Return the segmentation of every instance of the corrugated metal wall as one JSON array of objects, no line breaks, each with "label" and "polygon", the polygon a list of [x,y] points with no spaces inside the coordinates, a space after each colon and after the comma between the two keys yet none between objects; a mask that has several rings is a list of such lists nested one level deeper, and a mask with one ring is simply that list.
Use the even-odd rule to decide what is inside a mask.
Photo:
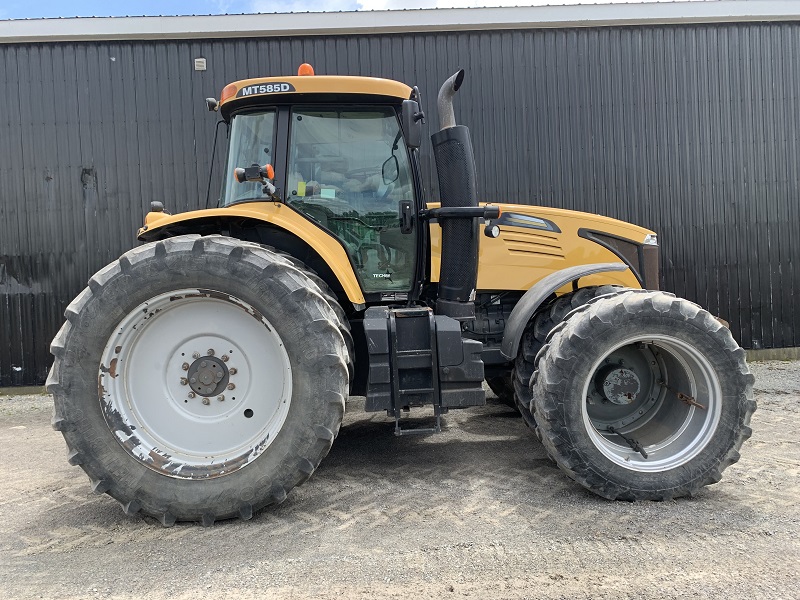
[{"label": "corrugated metal wall", "polygon": [[[94,271],[136,244],[134,235],[151,200],[162,200],[171,211],[191,210],[204,205],[215,117],[206,112],[203,98],[217,95],[226,82],[251,76],[291,74],[303,60],[313,63],[318,73],[386,76],[421,86],[431,126],[436,126],[434,100],[439,83],[461,65],[469,75],[457,99],[457,118],[472,128],[479,166],[481,195],[488,200],[549,205],[600,213],[650,227],[660,232],[663,253],[664,288],[696,301],[731,322],[734,334],[746,348],[800,346],[800,312],[793,307],[800,291],[800,211],[798,199],[798,163],[800,159],[800,23],[545,30],[326,38],[159,42],[64,43],[0,46],[0,97],[6,103],[0,117],[0,386],[42,383],[50,363],[47,345],[61,323],[63,310]],[[429,147],[424,149],[428,192],[434,195]],[[208,71],[193,71],[195,57],[207,57]],[[220,187],[217,168],[211,190]]]}]

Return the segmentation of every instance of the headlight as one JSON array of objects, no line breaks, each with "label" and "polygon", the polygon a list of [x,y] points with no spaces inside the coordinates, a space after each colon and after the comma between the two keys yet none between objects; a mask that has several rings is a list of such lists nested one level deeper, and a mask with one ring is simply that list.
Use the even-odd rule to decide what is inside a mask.
[{"label": "headlight", "polygon": [[657,246],[658,244],[657,234],[649,234],[647,235],[646,235],[643,241],[644,246],[645,245],[653,245]]}]

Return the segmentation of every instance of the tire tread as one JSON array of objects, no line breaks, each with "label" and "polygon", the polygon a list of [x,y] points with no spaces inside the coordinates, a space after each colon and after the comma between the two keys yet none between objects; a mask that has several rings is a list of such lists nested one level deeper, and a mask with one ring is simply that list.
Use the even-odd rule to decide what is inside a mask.
[{"label": "tire tread", "polygon": [[[310,476],[328,452],[339,431],[344,412],[348,381],[352,378],[353,362],[353,339],[345,313],[324,281],[301,263],[263,246],[218,235],[206,236],[186,235],[148,244],[132,249],[94,275],[85,289],[70,303],[65,312],[66,321],[54,339],[50,348],[55,358],[45,387],[54,397],[53,428],[62,433],[68,445],[70,462],[79,465],[89,475],[92,489],[97,494],[108,493],[120,502],[125,514],[140,514],[152,516],[165,526],[171,526],[177,521],[198,521],[208,526],[219,520],[236,517],[247,519],[266,505],[283,503],[292,487]],[[239,502],[232,508],[218,508],[213,504],[192,514],[182,514],[174,508],[155,508],[142,501],[139,494],[124,494],[108,470],[98,467],[98,461],[89,459],[81,449],[81,439],[76,433],[71,419],[80,417],[80,408],[75,408],[65,383],[68,364],[76,359],[65,360],[80,350],[72,344],[85,307],[95,298],[101,295],[107,285],[121,275],[126,276],[137,265],[146,259],[155,259],[158,268],[165,268],[168,256],[182,253],[198,255],[212,253],[226,255],[232,270],[243,261],[254,261],[264,267],[293,300],[311,305],[319,316],[307,333],[312,347],[329,349],[324,359],[326,369],[342,370],[342,377],[335,376],[330,380],[342,382],[341,388],[328,390],[321,405],[329,407],[319,413],[311,427],[316,434],[308,455],[293,457],[293,468],[271,484],[261,503]]]}]

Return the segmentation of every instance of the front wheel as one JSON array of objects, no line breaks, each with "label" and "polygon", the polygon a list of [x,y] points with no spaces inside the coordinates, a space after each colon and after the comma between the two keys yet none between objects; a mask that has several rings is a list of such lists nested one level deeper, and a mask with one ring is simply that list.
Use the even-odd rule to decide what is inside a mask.
[{"label": "front wheel", "polygon": [[62,432],[69,448],[69,461],[87,471],[95,491],[112,495],[128,513],[143,512],[169,524],[179,520],[213,521],[236,516],[247,518],[264,505],[282,501],[289,490],[309,477],[330,448],[341,423],[347,391],[349,354],[336,312],[311,275],[299,265],[272,251],[222,236],[181,236],[135,248],[98,273],[66,311],[67,321],[50,346],[56,358],[47,382],[55,402],[54,427]]},{"label": "front wheel", "polygon": [[630,291],[594,300],[572,313],[552,333],[539,356],[531,386],[534,414],[547,452],[568,475],[593,492],[610,499],[661,500],[693,494],[703,486],[719,481],[723,469],[737,461],[742,443],[752,434],[748,425],[756,404],[752,398],[753,379],[746,364],[744,352],[736,343],[727,328],[695,304],[661,292]]},{"label": "front wheel", "polygon": [[551,331],[563,322],[567,315],[596,297],[608,294],[619,293],[624,288],[608,285],[582,288],[554,299],[539,309],[530,320],[523,333],[518,353],[511,376],[512,393],[511,399],[526,424],[540,437],[532,411],[531,381],[535,368],[536,357]]},{"label": "front wheel", "polygon": [[487,368],[486,379],[486,383],[491,390],[497,397],[500,402],[507,405],[512,408],[517,408],[515,397],[515,392],[512,377],[512,373],[509,371],[490,372]]}]

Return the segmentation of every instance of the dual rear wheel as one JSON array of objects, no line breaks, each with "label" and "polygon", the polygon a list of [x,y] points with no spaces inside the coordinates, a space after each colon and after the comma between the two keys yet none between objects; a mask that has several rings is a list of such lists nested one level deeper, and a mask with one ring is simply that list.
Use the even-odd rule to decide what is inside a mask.
[{"label": "dual rear wheel", "polygon": [[[538,333],[557,311],[552,306],[538,316],[528,328],[515,373],[518,396],[550,457],[572,478],[595,493],[610,499],[661,500],[693,494],[706,485],[720,480],[722,470],[738,460],[740,446],[750,435],[749,420],[756,406],[752,398],[752,382],[743,351],[733,339],[728,329],[699,306],[666,293],[614,288],[587,288],[579,305],[550,326],[541,343],[536,344]],[[560,302],[575,303],[577,294]],[[520,380],[530,372],[526,387]]]}]

